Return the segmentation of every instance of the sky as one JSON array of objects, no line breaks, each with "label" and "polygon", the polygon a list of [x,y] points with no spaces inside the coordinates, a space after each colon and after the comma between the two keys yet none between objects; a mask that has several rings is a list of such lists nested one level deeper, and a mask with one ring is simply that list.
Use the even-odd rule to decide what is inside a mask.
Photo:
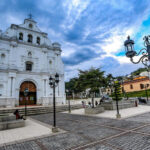
[{"label": "sky", "polygon": [[38,22],[38,27],[44,32],[48,33],[48,36],[52,42],[56,41],[60,43],[62,47],[62,59],[64,63],[65,69],[65,79],[66,81],[78,75],[78,69],[86,70],[92,67],[98,68],[99,66],[104,71],[106,75],[110,73],[114,76],[126,75],[140,67],[145,67],[140,63],[136,65],[131,63],[129,59],[125,56],[124,43],[128,35],[135,41],[135,48],[137,51],[144,47],[143,42],[143,36],[150,34],[150,0],[0,0],[0,29],[4,31],[12,24],[22,24],[24,19],[27,18],[29,13],[32,13],[34,20]]}]

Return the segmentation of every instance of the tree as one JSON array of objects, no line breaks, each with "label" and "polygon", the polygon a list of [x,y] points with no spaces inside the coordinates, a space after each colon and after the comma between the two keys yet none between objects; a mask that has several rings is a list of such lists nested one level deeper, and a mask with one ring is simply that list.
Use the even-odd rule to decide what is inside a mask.
[{"label": "tree", "polygon": [[84,70],[86,71],[79,70],[79,78],[77,82],[77,86],[76,87],[81,89],[81,91],[85,91],[86,89],[90,89],[91,94],[92,93],[99,92],[99,88],[103,86],[105,86],[105,82],[104,71],[101,71],[100,68],[94,69],[96,68],[91,68],[88,70]]},{"label": "tree", "polygon": [[115,81],[114,84],[114,91],[112,95],[112,99],[116,101],[118,101],[122,99],[121,94],[121,87],[119,82],[117,81]]},{"label": "tree", "polygon": [[76,83],[77,85],[78,78],[73,78],[71,79],[70,80],[70,81],[65,83],[65,86],[67,90],[77,92],[75,91],[79,91],[76,89]]}]

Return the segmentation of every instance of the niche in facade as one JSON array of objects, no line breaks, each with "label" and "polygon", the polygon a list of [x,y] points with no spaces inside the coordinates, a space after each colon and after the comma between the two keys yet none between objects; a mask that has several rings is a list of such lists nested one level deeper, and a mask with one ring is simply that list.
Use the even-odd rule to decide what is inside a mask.
[{"label": "niche in facade", "polygon": [[28,52],[28,57],[32,57],[32,53],[30,52]]},{"label": "niche in facade", "polygon": [[3,86],[3,84],[0,84],[0,96],[2,96]]}]

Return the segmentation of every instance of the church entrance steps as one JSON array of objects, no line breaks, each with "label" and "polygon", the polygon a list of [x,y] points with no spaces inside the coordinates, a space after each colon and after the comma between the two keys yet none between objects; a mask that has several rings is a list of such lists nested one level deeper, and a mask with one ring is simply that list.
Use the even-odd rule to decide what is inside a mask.
[{"label": "church entrance steps", "polygon": [[[28,117],[30,115],[35,115],[49,113],[53,113],[53,106],[30,106],[28,107],[27,105],[27,113]],[[23,107],[15,107],[13,108],[0,108],[0,115],[8,114],[9,113],[13,113],[17,108],[19,111],[20,115],[24,115],[25,113],[25,108]],[[68,105],[58,105],[60,106],[56,106],[56,112],[60,112],[67,111],[68,109]],[[71,105],[71,109],[74,110],[74,109],[78,109],[82,108],[82,107],[81,103],[79,106],[79,104],[77,105]]]}]

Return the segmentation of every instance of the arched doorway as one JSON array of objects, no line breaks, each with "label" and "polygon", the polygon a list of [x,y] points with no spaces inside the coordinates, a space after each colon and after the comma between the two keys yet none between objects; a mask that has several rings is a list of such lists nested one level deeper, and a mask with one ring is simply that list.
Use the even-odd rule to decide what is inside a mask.
[{"label": "arched doorway", "polygon": [[[25,103],[25,99],[27,103],[27,105],[31,105],[36,104],[36,86],[33,82],[29,81],[26,81],[22,83],[20,87],[19,101],[19,105],[24,105]],[[29,92],[26,98],[24,95],[24,92],[25,88],[28,88]]]}]

